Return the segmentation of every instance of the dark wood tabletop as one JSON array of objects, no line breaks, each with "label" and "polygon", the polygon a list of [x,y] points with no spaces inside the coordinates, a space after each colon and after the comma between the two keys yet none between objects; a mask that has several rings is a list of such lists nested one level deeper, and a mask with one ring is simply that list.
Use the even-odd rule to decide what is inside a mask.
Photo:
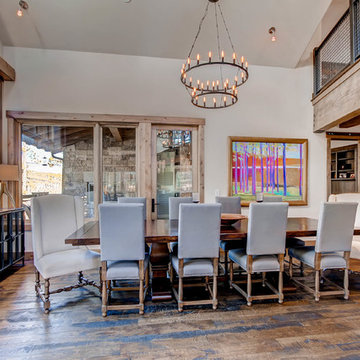
[{"label": "dark wood tabletop", "polygon": [[[148,243],[167,243],[177,241],[178,229],[178,220],[153,220],[146,222],[145,241]],[[99,225],[97,221],[88,222],[88,223],[65,239],[66,244],[71,244],[75,246],[88,245],[96,245],[100,244],[99,229]],[[287,234],[287,238],[296,237],[309,237],[316,236],[317,226],[317,220],[304,217],[291,217],[288,219]],[[247,233],[248,219],[243,219],[230,226],[221,226],[221,240],[233,240],[246,239]],[[313,245],[314,239],[305,239],[306,245]],[[356,229],[353,234],[360,235],[360,229]]]}]

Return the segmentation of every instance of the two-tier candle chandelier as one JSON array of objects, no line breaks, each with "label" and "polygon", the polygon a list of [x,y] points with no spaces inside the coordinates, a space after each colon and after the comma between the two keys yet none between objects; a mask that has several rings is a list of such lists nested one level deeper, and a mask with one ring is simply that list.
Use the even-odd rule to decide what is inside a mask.
[{"label": "two-tier candle chandelier", "polygon": [[[235,104],[238,100],[238,88],[246,82],[248,78],[248,65],[243,56],[239,59],[237,55],[220,5],[219,0],[208,0],[203,17],[200,22],[197,33],[190,50],[185,64],[183,64],[181,71],[181,81],[188,91],[191,96],[191,101],[193,105],[201,108],[214,109],[225,108]],[[206,61],[202,61],[200,54],[197,54],[196,60],[191,58],[204,21],[208,15],[210,2],[214,4],[214,9],[217,40],[217,46],[218,56],[213,57],[212,51],[209,51]],[[219,13],[222,20],[223,26],[226,32],[232,51],[232,56],[230,61],[226,60],[225,51],[221,48],[218,17]]]}]

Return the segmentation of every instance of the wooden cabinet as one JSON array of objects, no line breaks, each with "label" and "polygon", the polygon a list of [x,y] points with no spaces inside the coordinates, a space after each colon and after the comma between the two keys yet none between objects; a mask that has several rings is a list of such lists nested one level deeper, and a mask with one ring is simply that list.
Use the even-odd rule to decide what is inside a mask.
[{"label": "wooden cabinet", "polygon": [[331,193],[334,194],[354,192],[358,192],[357,183],[357,145],[352,145],[350,146],[336,148],[331,150]]},{"label": "wooden cabinet", "polygon": [[17,209],[12,209],[0,210],[0,272],[20,261],[24,264],[25,239],[24,216],[24,208],[19,208]]}]

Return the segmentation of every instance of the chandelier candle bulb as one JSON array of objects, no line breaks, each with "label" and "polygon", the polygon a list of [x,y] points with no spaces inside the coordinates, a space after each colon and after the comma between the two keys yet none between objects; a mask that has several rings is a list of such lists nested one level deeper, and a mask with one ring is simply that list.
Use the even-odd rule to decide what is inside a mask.
[{"label": "chandelier candle bulb", "polygon": [[233,64],[237,63],[236,62],[236,54],[234,51],[233,56]]},{"label": "chandelier candle bulb", "polygon": [[244,61],[244,56],[241,57],[241,63],[243,67]]},{"label": "chandelier candle bulb", "polygon": [[214,96],[213,100],[214,104],[214,107],[216,107],[216,98]]},{"label": "chandelier candle bulb", "polygon": [[204,97],[203,100],[204,106],[206,106],[206,97]]},{"label": "chandelier candle bulb", "polygon": [[197,86],[200,91],[200,80],[197,80]]},{"label": "chandelier candle bulb", "polygon": [[219,80],[218,79],[216,84],[217,86],[217,90],[219,90]]},{"label": "chandelier candle bulb", "polygon": [[224,105],[226,108],[226,103],[227,99],[225,95],[224,100]]},{"label": "chandelier candle bulb", "polygon": [[208,79],[207,84],[207,90],[209,90],[210,82]]},{"label": "chandelier candle bulb", "polygon": [[211,62],[212,54],[212,53],[210,50],[208,56],[209,54],[209,62]]},{"label": "chandelier candle bulb", "polygon": [[190,68],[191,62],[190,58],[188,58],[187,62],[188,66],[188,70]]},{"label": "chandelier candle bulb", "polygon": [[221,58],[223,63],[224,61],[224,59],[225,55],[223,50],[221,53]]},{"label": "chandelier candle bulb", "polygon": [[204,89],[204,83],[201,83],[201,90],[203,93]]},{"label": "chandelier candle bulb", "polygon": [[212,89],[214,92],[215,86],[215,81],[213,81],[212,84]]},{"label": "chandelier candle bulb", "polygon": [[192,85],[192,78],[191,76],[189,80],[190,82],[190,88]]},{"label": "chandelier candle bulb", "polygon": [[237,85],[238,79],[238,77],[236,75],[234,81],[235,79],[235,85]]},{"label": "chandelier candle bulb", "polygon": [[245,65],[246,69],[248,69],[248,62],[246,62]]},{"label": "chandelier candle bulb", "polygon": [[200,56],[201,55],[197,54],[197,65],[199,65],[200,61]]}]

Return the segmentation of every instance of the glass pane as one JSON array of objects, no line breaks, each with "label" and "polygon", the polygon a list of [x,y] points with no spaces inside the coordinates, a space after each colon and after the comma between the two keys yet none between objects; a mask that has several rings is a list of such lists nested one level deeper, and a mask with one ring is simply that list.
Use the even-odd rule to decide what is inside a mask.
[{"label": "glass pane", "polygon": [[191,131],[175,130],[157,130],[157,140],[156,144],[157,162],[157,216],[164,219],[168,218],[169,213],[168,202],[169,197],[186,197],[192,195],[192,135]]},{"label": "glass pane", "polygon": [[115,127],[109,128],[103,128],[103,202],[113,201],[117,201],[117,197],[137,197],[136,174],[136,132],[135,128],[119,128]]},{"label": "glass pane", "polygon": [[35,196],[39,196],[49,194],[67,194],[77,196],[81,196],[84,202],[84,214],[85,218],[92,218],[94,215],[94,202],[93,163],[94,159],[93,150],[93,128],[89,127],[46,126],[22,125],[22,185],[23,201],[26,205],[30,205],[30,199]]}]

